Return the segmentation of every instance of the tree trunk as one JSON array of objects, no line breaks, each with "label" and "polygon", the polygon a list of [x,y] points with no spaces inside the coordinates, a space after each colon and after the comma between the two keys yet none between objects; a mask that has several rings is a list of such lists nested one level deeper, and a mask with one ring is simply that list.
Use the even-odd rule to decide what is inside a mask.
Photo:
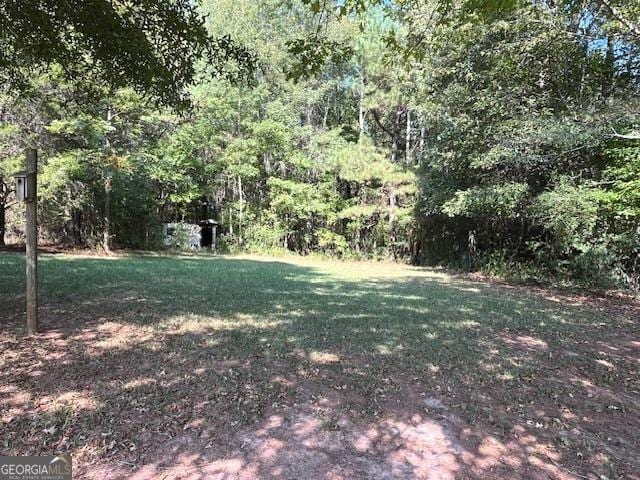
[{"label": "tree trunk", "polygon": [[5,246],[5,240],[6,220],[6,212],[4,200],[0,200],[0,246]]},{"label": "tree trunk", "polygon": [[241,111],[242,105],[241,107],[241,102],[240,98],[238,98],[237,103],[237,111],[235,128],[235,132],[236,136],[239,136],[241,131],[241,126],[242,122]]},{"label": "tree trunk", "polygon": [[82,211],[74,208],[72,210],[72,236],[73,242],[75,246],[79,246],[84,243],[82,227]]},{"label": "tree trunk", "polygon": [[389,204],[390,208],[389,215],[389,219],[390,251],[394,259],[396,259],[395,242],[396,244],[397,238],[395,225],[396,221],[396,209],[397,199],[393,188],[389,193]]},{"label": "tree trunk", "polygon": [[359,103],[359,136],[362,137],[364,136],[366,127],[365,122],[364,93],[365,88],[364,83],[364,79],[362,76],[360,79]]},{"label": "tree trunk", "polygon": [[6,219],[6,202],[9,189],[7,185],[4,181],[4,177],[0,175],[0,246],[5,246]]},{"label": "tree trunk", "polygon": [[391,162],[394,163],[398,160],[398,155],[399,141],[401,133],[401,126],[400,124],[403,111],[402,107],[398,107],[396,111],[395,120],[393,127],[392,134],[392,141]]},{"label": "tree trunk", "polygon": [[242,245],[243,241],[242,237],[243,219],[243,198],[242,181],[240,176],[238,176],[238,183],[239,205],[239,216],[238,233],[239,245]]},{"label": "tree trunk", "polygon": [[476,267],[477,261],[477,249],[476,230],[469,230],[468,235],[468,244],[469,266],[469,271],[474,272]]},{"label": "tree trunk", "polygon": [[283,240],[283,246],[285,250],[289,250],[289,215],[285,213],[285,221],[286,231]]},{"label": "tree trunk", "polygon": [[615,78],[616,67],[615,64],[615,56],[614,47],[615,49],[614,41],[611,36],[607,36],[607,49],[605,59],[606,69],[604,77],[602,80],[602,91],[604,95],[609,95],[612,89]]},{"label": "tree trunk", "polygon": [[520,254],[523,243],[524,245],[524,241],[526,230],[526,223],[524,217],[521,216],[520,220],[518,241],[515,250],[514,248],[514,253],[513,255],[514,257],[519,254]]},{"label": "tree trunk", "polygon": [[405,147],[405,160],[406,166],[410,164],[411,137],[411,116],[410,111],[411,110],[407,109],[406,114],[406,124]]},{"label": "tree trunk", "polygon": [[[104,182],[104,202],[103,235],[103,248],[106,253],[111,253],[111,228],[110,221],[111,198],[112,186],[112,175],[110,171],[106,175]],[[105,145],[105,149],[107,157],[110,155],[111,143],[107,133],[105,133],[104,141]],[[113,118],[113,112],[111,106],[108,106],[106,114],[106,122],[110,125]]]},{"label": "tree trunk", "polygon": [[311,126],[312,126],[313,112],[313,105],[307,105],[305,117],[306,125]]},{"label": "tree trunk", "polygon": [[420,118],[420,130],[419,151],[418,163],[419,165],[421,161],[424,156],[425,138],[425,131],[424,122],[423,118]]},{"label": "tree trunk", "polygon": [[111,240],[110,217],[111,198],[112,186],[112,176],[108,175],[105,180],[104,185],[104,192],[105,196],[104,201],[104,209],[103,242],[103,248],[107,253],[111,253]]}]

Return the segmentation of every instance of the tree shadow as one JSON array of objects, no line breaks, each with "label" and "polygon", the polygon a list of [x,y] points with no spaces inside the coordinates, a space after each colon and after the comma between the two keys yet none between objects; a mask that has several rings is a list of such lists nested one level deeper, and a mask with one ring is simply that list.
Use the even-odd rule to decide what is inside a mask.
[{"label": "tree shadow", "polygon": [[2,317],[0,382],[3,450],[15,455],[62,451],[73,453],[84,476],[99,476],[100,468],[107,468],[117,477],[244,478],[573,478],[578,475],[633,476],[638,470],[638,324],[627,318],[579,305],[558,304],[541,296],[458,280],[424,270],[378,266],[375,274],[354,263],[339,270],[285,262],[212,257],[103,259],[99,258],[45,257],[41,263],[43,333],[30,339],[21,336],[21,257],[0,255]]}]

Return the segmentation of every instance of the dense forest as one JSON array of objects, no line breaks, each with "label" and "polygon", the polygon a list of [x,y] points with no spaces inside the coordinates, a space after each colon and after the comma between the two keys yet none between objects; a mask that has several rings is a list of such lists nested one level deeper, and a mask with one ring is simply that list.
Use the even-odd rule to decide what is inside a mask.
[{"label": "dense forest", "polygon": [[[351,258],[386,258],[422,265],[442,265],[528,279],[551,279],[637,288],[640,282],[640,30],[638,1],[590,1],[474,2],[405,2],[347,1],[334,8],[332,2],[264,0],[202,0],[199,7],[211,35],[247,49],[251,67],[229,58],[214,71],[201,59],[183,107],[168,109],[134,88],[115,88],[86,73],[84,81],[70,81],[65,69],[55,63],[29,71],[19,95],[7,87],[0,92],[0,242],[21,240],[24,210],[13,198],[11,174],[21,168],[25,143],[37,143],[40,157],[39,188],[41,236],[49,241],[78,247],[159,248],[161,223],[215,218],[221,225],[220,251],[288,250],[304,254],[316,253]],[[504,8],[490,8],[485,4],[504,3]]]}]

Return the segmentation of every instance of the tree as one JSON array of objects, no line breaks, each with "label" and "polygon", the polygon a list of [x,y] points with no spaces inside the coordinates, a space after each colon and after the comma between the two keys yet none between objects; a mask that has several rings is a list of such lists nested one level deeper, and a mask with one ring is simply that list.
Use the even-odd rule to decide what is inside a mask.
[{"label": "tree", "polygon": [[[637,148],[640,47],[624,19],[635,18],[637,3],[608,0],[611,10],[599,0],[564,0],[554,3],[414,0],[403,2],[347,0],[336,11],[327,9],[333,2],[261,0],[206,0],[198,11],[210,38],[233,38],[233,45],[251,45],[258,65],[247,84],[223,76],[197,78],[188,93],[193,108],[180,117],[152,105],[133,89],[114,89],[99,71],[95,77],[81,69],[83,81],[68,82],[68,69],[53,65],[45,74],[34,75],[20,95],[6,93],[2,102],[0,148],[8,159],[29,133],[21,125],[37,126],[43,161],[41,194],[45,232],[56,240],[80,243],[153,248],[159,222],[220,220],[221,249],[288,249],[300,253],[323,252],[331,255],[403,259],[422,264],[447,264],[500,273],[524,271],[534,276],[639,283],[640,267]],[[232,73],[236,67],[231,61],[224,70]]]},{"label": "tree", "polygon": [[208,67],[221,72],[224,63],[232,58],[244,65],[251,64],[251,57],[246,50],[237,46],[228,38],[211,39],[204,25],[204,19],[193,2],[186,0],[143,0],[132,2],[122,0],[58,1],[24,0],[6,0],[0,4],[0,76],[6,88],[19,91],[24,88],[28,77],[36,69],[56,64],[61,66],[68,78],[100,81],[114,88],[128,87],[165,105],[184,106],[188,101],[186,88],[194,82],[197,71],[196,61],[206,57]]}]

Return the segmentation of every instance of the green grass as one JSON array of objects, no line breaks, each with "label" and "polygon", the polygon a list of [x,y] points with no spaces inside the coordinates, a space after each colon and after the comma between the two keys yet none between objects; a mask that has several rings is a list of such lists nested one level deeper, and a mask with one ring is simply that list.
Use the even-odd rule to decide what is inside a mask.
[{"label": "green grass", "polygon": [[[511,293],[493,286],[454,280],[445,274],[390,264],[287,261],[269,259],[198,257],[140,257],[108,259],[67,256],[44,256],[40,263],[40,287],[44,328],[65,327],[65,319],[53,321],[46,314],[59,308],[84,311],[88,307],[98,316],[163,330],[187,324],[236,332],[250,351],[262,343],[268,343],[272,352],[285,353],[297,346],[309,354],[326,350],[339,355],[370,354],[374,351],[411,362],[406,367],[415,370],[449,359],[467,370],[480,364],[489,348],[500,348],[490,336],[502,330],[539,337],[552,345],[572,338],[586,324],[594,324],[607,318],[594,318],[592,311],[551,302],[539,297]],[[23,260],[18,256],[2,255],[1,260],[3,292],[0,301],[9,305],[22,295]],[[494,368],[505,373],[513,370],[513,363],[503,358]],[[239,344],[226,346],[238,353]]]},{"label": "green grass", "polygon": [[[24,257],[0,253],[0,298],[3,346],[14,353],[0,361],[0,383],[16,387],[7,393],[26,400],[13,409],[10,423],[3,425],[7,449],[14,453],[31,453],[44,449],[37,429],[55,427],[53,444],[66,436],[69,450],[90,449],[94,455],[104,455],[113,439],[112,449],[127,452],[129,443],[144,444],[146,431],[151,436],[177,434],[197,418],[208,422],[234,426],[259,420],[267,409],[336,396],[335,411],[327,412],[330,425],[339,411],[373,419],[390,413],[389,400],[407,398],[412,391],[441,398],[464,420],[506,434],[514,424],[544,424],[551,437],[573,426],[562,412],[565,407],[575,411],[575,424],[597,436],[614,435],[620,423],[633,427],[638,422],[633,408],[638,399],[633,356],[625,349],[629,339],[637,339],[637,326],[623,310],[587,307],[573,297],[557,299],[550,294],[457,279],[441,272],[390,264],[237,257],[189,256],[135,256],[108,258],[43,254],[39,262],[42,338],[26,339],[22,333]],[[600,412],[590,407],[613,402],[593,395],[597,387],[610,393],[625,408]],[[49,408],[28,403],[46,396]],[[590,422],[579,420],[588,407]],[[33,375],[33,362],[41,373]]]}]

